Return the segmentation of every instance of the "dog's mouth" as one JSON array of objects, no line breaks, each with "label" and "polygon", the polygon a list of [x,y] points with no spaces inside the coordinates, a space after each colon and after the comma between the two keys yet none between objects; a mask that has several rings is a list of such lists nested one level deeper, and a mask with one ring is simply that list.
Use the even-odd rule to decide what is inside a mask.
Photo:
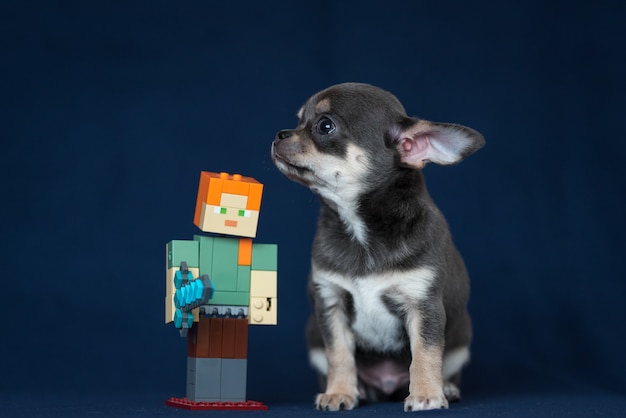
[{"label": "dog's mouth", "polygon": [[301,169],[301,168],[279,153],[277,149],[276,142],[272,143],[271,155],[274,162],[281,171],[284,169],[289,171],[293,170],[297,170]]},{"label": "dog's mouth", "polygon": [[285,175],[292,180],[309,187],[310,181],[306,179],[314,173],[308,168],[295,164],[290,160],[279,153],[274,143],[272,143],[272,151],[271,153],[272,159],[277,168]]}]

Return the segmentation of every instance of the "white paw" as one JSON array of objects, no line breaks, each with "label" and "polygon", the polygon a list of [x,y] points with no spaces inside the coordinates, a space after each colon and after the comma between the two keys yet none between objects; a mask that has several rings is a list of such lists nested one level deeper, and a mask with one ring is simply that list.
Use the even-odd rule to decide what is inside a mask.
[{"label": "white paw", "polygon": [[356,397],[348,394],[325,394],[319,394],[316,399],[315,404],[316,409],[320,410],[329,411],[350,410],[357,406],[358,402]]},{"label": "white paw", "polygon": [[404,408],[405,412],[428,410],[437,409],[448,409],[448,402],[442,393],[435,395],[410,395],[405,399]]}]

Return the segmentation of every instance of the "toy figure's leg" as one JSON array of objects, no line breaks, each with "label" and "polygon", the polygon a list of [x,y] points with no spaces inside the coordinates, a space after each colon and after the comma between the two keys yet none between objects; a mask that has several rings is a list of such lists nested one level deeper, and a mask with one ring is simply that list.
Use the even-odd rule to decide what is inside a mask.
[{"label": "toy figure's leg", "polygon": [[194,401],[212,402],[216,401],[225,402],[241,402],[246,400],[247,356],[248,320],[236,318],[213,318],[201,317],[198,323],[193,326],[188,335],[187,398]]},{"label": "toy figure's leg", "polygon": [[188,357],[187,370],[187,398],[196,402],[215,402],[220,401],[221,390],[219,377],[222,372],[222,359]]},{"label": "toy figure's leg", "polygon": [[[220,380],[222,364],[221,351],[221,324],[222,320],[218,318],[208,318],[200,317],[199,322],[194,324],[188,334],[187,390],[187,398],[196,402],[203,401],[220,401],[221,393]],[[213,328],[214,338],[211,338],[211,330]]]},{"label": "toy figure's leg", "polygon": [[222,340],[223,344],[223,353],[221,383],[222,393],[221,397],[222,401],[240,401],[246,399],[247,363],[248,319],[226,318],[224,320]]},{"label": "toy figure's leg", "polygon": [[248,333],[248,318],[234,318],[200,317],[199,322],[195,323],[188,333],[188,375],[187,398],[170,398],[164,403],[172,407],[195,410],[268,410],[267,406],[259,402],[246,400],[247,351]]}]

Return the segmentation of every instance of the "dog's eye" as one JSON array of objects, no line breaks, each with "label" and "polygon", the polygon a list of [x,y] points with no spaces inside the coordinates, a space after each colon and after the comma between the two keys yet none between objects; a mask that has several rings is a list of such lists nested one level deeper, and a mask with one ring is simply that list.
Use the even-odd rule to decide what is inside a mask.
[{"label": "dog's eye", "polygon": [[324,117],[319,120],[319,121],[317,125],[317,130],[319,134],[324,135],[328,135],[334,132],[336,128],[334,124],[329,118],[325,117]]}]

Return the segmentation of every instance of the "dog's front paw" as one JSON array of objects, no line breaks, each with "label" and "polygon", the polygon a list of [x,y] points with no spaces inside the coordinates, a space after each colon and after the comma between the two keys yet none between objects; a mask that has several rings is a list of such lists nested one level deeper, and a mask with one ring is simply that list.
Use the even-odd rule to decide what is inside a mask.
[{"label": "dog's front paw", "polygon": [[350,410],[357,406],[358,401],[356,396],[346,394],[328,393],[318,394],[316,399],[315,404],[316,409],[321,410],[329,411]]},{"label": "dog's front paw", "polygon": [[421,394],[415,395],[411,394],[405,399],[404,408],[405,412],[416,411],[438,409],[442,408],[447,409],[448,407],[448,402],[445,397],[443,393],[441,393],[434,395],[425,394]]}]

